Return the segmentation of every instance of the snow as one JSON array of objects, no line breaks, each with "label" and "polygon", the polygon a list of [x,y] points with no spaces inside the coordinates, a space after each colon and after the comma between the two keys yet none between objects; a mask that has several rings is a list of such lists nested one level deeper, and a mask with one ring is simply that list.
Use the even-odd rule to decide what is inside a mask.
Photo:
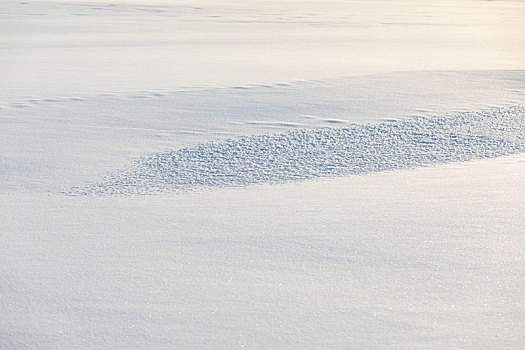
[{"label": "snow", "polygon": [[17,2],[0,2],[0,298],[0,348],[57,349],[86,348],[406,348],[517,349],[525,346],[524,312],[525,134],[524,2],[517,1],[411,1],[197,0],[39,1]]},{"label": "snow", "polygon": [[38,97],[77,96],[72,94],[118,93],[155,90],[169,91],[182,87],[220,87],[250,84],[272,84],[301,80],[307,81],[360,74],[386,73],[394,71],[449,70],[506,70],[523,69],[523,3],[515,1],[438,0],[420,1],[388,0],[384,1],[284,0],[215,1],[211,0],[143,1],[16,1],[4,0],[1,5],[0,74],[3,78],[0,94],[11,101]]},{"label": "snow", "polygon": [[18,192],[22,191],[55,192],[65,191],[71,187],[101,181],[106,175],[127,167],[133,160],[154,153],[238,137],[286,132],[292,129],[314,129],[330,127],[348,127],[353,124],[379,123],[389,120],[403,120],[417,115],[431,117],[524,104],[525,74],[521,71],[434,71],[430,72],[406,72],[350,77],[309,82],[290,82],[285,85],[259,86],[248,86],[244,89],[228,88],[200,89],[188,91],[181,89],[166,94],[156,91],[128,94],[113,94],[29,99],[7,104],[0,110],[3,135],[0,139],[0,147],[4,152],[4,169],[0,176],[0,189]]},{"label": "snow", "polygon": [[130,169],[112,176],[107,181],[84,188],[75,188],[68,194],[112,194],[153,193],[168,189],[184,189],[203,186],[210,187],[244,186],[252,184],[285,182],[332,176],[366,173],[485,158],[489,158],[525,152],[525,107],[519,107],[494,109],[481,113],[465,113],[447,117],[419,118],[396,122],[389,122],[373,125],[354,125],[347,128],[326,128],[314,130],[301,129],[280,134],[262,135],[232,139],[154,154],[141,159]]},{"label": "snow", "polygon": [[1,347],[62,348],[164,348],[168,347],[213,348],[247,347],[314,348],[520,348],[523,343],[523,247],[525,158],[521,155],[458,164],[291,183],[150,196],[65,197],[54,195],[1,196],[10,210],[2,212],[1,295]]}]

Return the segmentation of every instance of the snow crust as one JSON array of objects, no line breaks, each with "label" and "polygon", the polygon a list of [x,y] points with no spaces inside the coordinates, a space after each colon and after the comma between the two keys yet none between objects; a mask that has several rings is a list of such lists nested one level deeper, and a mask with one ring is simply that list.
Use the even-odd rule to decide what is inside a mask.
[{"label": "snow crust", "polygon": [[525,104],[525,71],[433,71],[429,72],[403,72],[269,85],[251,85],[226,88],[179,90],[168,93],[157,91],[144,91],[126,94],[78,95],[74,97],[60,97],[28,99],[6,104],[0,108],[0,149],[2,153],[0,160],[0,191],[29,192],[52,192],[67,191],[70,187],[99,182],[107,175],[127,167],[132,160],[154,153],[191,147],[208,142],[285,132],[296,129],[342,128],[355,124],[375,124],[391,120],[401,121],[418,116],[436,117],[446,114]]},{"label": "snow crust", "polygon": [[84,188],[71,190],[68,194],[113,194],[152,193],[167,189],[186,189],[198,186],[216,187],[239,186],[264,183],[274,183],[330,176],[336,176],[402,169],[448,162],[455,162],[509,155],[523,152],[525,148],[525,107],[519,106],[474,113],[464,113],[452,116],[428,118],[419,118],[402,121],[386,122],[374,125],[355,125],[345,128],[334,128],[311,130],[296,130],[281,134],[260,135],[205,144],[155,154],[140,160],[130,169],[112,176],[108,181]]}]

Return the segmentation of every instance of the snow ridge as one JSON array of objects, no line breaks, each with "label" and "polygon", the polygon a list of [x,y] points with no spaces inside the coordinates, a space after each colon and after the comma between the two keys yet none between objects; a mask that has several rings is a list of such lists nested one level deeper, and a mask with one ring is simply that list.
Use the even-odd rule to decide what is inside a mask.
[{"label": "snow ridge", "polygon": [[525,151],[525,107],[519,105],[476,112],[469,112],[432,118],[420,117],[403,121],[390,121],[372,125],[352,125],[342,128],[302,129],[276,134],[249,136],[217,142],[212,142],[185,148],[153,154],[140,159],[128,168],[99,183],[70,189],[66,194],[72,195],[151,194],[167,190],[186,190],[194,188],[244,186],[253,184],[276,183],[325,177],[368,173],[495,157],[519,153]]}]

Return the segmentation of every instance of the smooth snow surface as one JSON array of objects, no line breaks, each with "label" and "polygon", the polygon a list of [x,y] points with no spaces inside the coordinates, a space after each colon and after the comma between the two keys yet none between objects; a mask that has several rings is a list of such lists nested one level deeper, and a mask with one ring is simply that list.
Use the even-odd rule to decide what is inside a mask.
[{"label": "smooth snow surface", "polygon": [[285,184],[222,189],[214,191],[122,197],[72,197],[37,195],[0,195],[7,208],[1,212],[0,297],[0,348],[13,348],[211,348],[391,348],[520,349],[524,343],[523,308],[525,287],[523,253],[525,159],[524,155],[405,171],[387,172]]},{"label": "smooth snow surface", "polygon": [[412,1],[394,0],[346,1],[324,0],[171,0],[0,1],[0,349],[229,349],[233,348],[324,349],[525,349],[525,139],[525,1],[438,0]]},{"label": "smooth snow surface", "polygon": [[154,90],[169,91],[180,88],[227,87],[254,83],[271,85],[293,81],[337,78],[350,75],[420,70],[439,70],[522,69],[525,43],[523,33],[524,4],[520,1],[443,0],[408,1],[398,0],[339,1],[335,0],[205,0],[51,1],[19,1],[3,0],[0,4],[0,100],[16,101],[26,98],[89,95],[97,93],[117,93]]}]

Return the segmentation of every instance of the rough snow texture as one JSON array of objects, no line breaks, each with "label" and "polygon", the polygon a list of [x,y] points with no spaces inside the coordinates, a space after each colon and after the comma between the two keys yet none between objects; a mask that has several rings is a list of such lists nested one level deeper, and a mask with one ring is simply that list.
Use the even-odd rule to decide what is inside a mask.
[{"label": "rough snow texture", "polygon": [[82,188],[73,188],[68,194],[78,195],[93,194],[97,195],[118,194],[147,194],[167,190],[180,190],[198,187],[220,187],[243,186],[252,184],[275,183],[324,177],[368,173],[389,170],[404,169],[441,163],[465,161],[520,153],[525,150],[525,109],[522,105],[473,113],[468,113],[432,118],[419,118],[403,121],[391,121],[373,125],[353,125],[343,128],[332,128],[312,130],[304,129],[277,134],[251,136],[210,143],[154,154],[139,160],[127,170],[109,177],[106,181]]}]

